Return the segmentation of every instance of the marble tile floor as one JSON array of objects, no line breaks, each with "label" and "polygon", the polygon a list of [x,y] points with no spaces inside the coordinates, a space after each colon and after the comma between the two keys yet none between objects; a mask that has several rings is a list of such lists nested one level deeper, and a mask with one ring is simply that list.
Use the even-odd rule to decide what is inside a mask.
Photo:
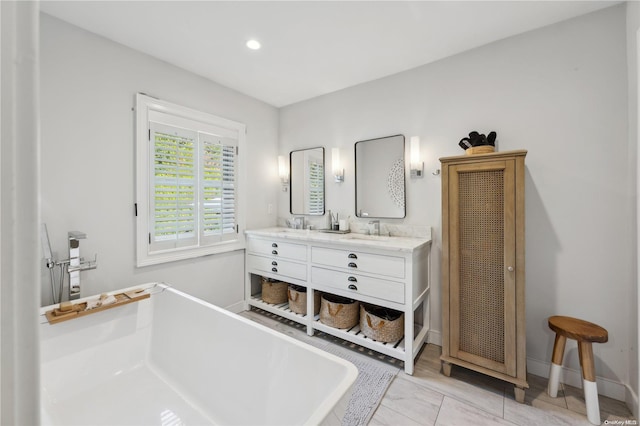
[{"label": "marble tile floor", "polygon": [[[524,404],[516,403],[513,394],[513,385],[454,365],[450,378],[441,374],[440,347],[432,344],[425,345],[418,357],[412,377],[404,373],[402,362],[319,331],[314,337],[308,336],[302,325],[267,312],[253,309],[240,314],[250,319],[303,341],[312,339],[349,348],[372,360],[399,370],[369,424],[374,425],[410,426],[415,425],[520,425],[524,426],[555,425],[590,425],[586,418],[586,412],[582,389],[562,384],[557,398],[551,398],[546,394],[547,378],[532,375],[527,376],[530,388],[526,391]],[[599,400],[602,423],[625,425],[638,425],[625,403],[600,395]]]}]

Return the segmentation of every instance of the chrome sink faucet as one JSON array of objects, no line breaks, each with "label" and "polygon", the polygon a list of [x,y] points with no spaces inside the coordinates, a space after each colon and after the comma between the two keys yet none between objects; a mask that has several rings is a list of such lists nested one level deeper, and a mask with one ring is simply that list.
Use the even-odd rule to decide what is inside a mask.
[{"label": "chrome sink faucet", "polygon": [[367,223],[370,225],[373,225],[373,232],[370,231],[370,235],[374,235],[379,236],[380,234],[380,221],[378,220],[373,220]]},{"label": "chrome sink faucet", "polygon": [[305,217],[303,216],[294,216],[290,219],[287,219],[286,222],[288,227],[294,229],[305,229]]}]

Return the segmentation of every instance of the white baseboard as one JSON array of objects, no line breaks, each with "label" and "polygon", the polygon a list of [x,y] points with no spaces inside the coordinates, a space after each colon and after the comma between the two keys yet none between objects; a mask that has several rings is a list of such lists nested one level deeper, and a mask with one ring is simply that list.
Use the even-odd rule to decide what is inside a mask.
[{"label": "white baseboard", "polygon": [[429,330],[427,337],[427,343],[431,343],[436,345],[438,346],[442,346],[442,335],[440,331],[434,330]]},{"label": "white baseboard", "polygon": [[[626,385],[606,378],[596,377],[596,381],[598,389],[598,393],[617,400],[627,402],[628,394],[630,390]],[[570,369],[563,366],[560,375],[560,382],[582,389],[582,378],[581,371]],[[550,362],[537,360],[529,358],[527,360],[527,371],[532,374],[543,377],[548,378],[550,370]],[[635,399],[637,407],[637,395]]]}]

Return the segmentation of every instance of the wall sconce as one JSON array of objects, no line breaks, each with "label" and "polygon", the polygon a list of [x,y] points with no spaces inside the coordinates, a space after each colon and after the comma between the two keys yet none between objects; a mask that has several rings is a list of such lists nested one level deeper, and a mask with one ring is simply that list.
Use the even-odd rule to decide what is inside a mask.
[{"label": "wall sconce", "polygon": [[339,148],[332,148],[332,172],[334,176],[336,182],[344,182],[344,170],[341,165],[340,158],[340,153]]},{"label": "wall sconce", "polygon": [[289,178],[289,170],[284,156],[280,155],[278,158],[278,171],[280,179],[282,183],[282,191],[285,192],[288,190]]},{"label": "wall sconce", "polygon": [[420,138],[417,136],[412,136],[410,140],[410,176],[413,178],[423,177],[424,167],[424,162],[420,161]]}]

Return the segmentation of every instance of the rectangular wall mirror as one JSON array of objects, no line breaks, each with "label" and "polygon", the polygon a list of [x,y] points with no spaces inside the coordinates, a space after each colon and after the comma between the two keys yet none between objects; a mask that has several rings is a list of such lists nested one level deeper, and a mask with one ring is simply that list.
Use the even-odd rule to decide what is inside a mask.
[{"label": "rectangular wall mirror", "polygon": [[386,137],[356,142],[355,147],[356,202],[356,216],[364,218],[404,218],[406,214],[405,207],[405,168],[404,164],[405,152],[405,139],[402,134]]},{"label": "rectangular wall mirror", "polygon": [[313,215],[324,215],[325,211],[324,182],[324,148],[321,147],[317,148],[290,151],[290,214]]}]

